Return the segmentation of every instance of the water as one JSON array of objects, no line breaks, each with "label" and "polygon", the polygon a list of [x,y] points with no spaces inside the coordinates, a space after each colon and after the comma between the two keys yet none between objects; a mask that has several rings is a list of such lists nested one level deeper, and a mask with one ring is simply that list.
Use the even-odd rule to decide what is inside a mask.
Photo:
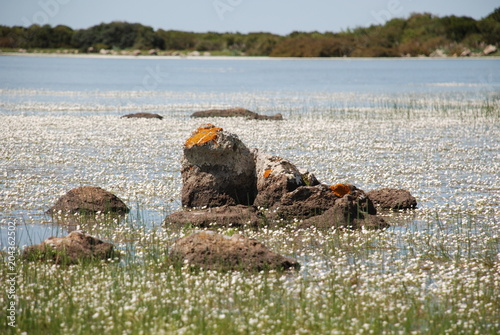
[{"label": "water", "polygon": [[[243,58],[223,59],[120,58],[0,56],[0,233],[0,249],[5,248],[7,223],[13,221],[18,224],[18,245],[38,243],[49,236],[65,234],[66,230],[43,213],[63,194],[73,187],[88,185],[100,186],[118,195],[132,208],[128,223],[141,222],[150,227],[159,226],[164,216],[180,207],[180,162],[183,140],[202,122],[188,118],[192,112],[206,108],[240,106],[266,114],[283,113],[285,122],[262,122],[237,119],[210,120],[239,135],[246,144],[288,158],[297,165],[311,170],[325,183],[350,182],[366,190],[384,187],[408,188],[419,200],[419,210],[410,215],[390,218],[397,229],[410,225],[418,226],[435,214],[445,217],[456,211],[489,220],[497,220],[500,201],[499,189],[500,153],[499,99],[500,95],[500,59],[327,59],[316,60]],[[164,121],[118,119],[121,114],[148,111],[164,115]]]}]

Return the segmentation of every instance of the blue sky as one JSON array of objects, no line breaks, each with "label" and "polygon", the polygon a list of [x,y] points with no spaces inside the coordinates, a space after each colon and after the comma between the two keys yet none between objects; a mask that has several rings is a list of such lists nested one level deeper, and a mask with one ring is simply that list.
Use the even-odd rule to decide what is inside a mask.
[{"label": "blue sky", "polygon": [[208,31],[245,33],[262,31],[280,34],[287,34],[293,31],[329,31],[338,32],[342,30],[384,22],[389,19],[397,17],[408,17],[411,12],[427,12],[440,16],[450,15],[467,16],[479,19],[487,15],[500,5],[500,0],[352,0],[348,1],[330,0],[177,0],[16,0],[0,0],[0,25],[17,25],[28,26],[33,23],[54,25],[63,24],[76,29],[89,27],[103,22],[124,21],[152,26],[156,29],[171,29],[200,32]]}]

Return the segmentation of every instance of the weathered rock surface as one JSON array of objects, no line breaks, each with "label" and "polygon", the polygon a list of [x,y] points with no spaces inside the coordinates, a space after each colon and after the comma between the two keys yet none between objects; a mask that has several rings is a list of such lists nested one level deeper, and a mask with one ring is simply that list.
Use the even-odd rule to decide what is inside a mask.
[{"label": "weathered rock surface", "polygon": [[242,205],[230,206],[224,206],[202,209],[188,209],[170,214],[165,219],[164,223],[170,225],[178,225],[182,226],[191,225],[202,228],[209,227],[215,224],[217,227],[242,226],[250,226],[255,227],[260,225],[264,219],[255,207]]},{"label": "weathered rock surface", "polygon": [[346,214],[343,217],[346,224],[350,224],[350,218],[358,217],[364,213],[372,215],[376,215],[376,210],[373,204],[363,191],[358,189],[352,185],[348,185],[350,188],[349,192],[340,196],[333,191],[331,187],[322,184],[314,186],[302,186],[291,192],[287,193],[282,197],[278,208],[272,211],[277,217],[286,219],[295,218],[308,218],[323,214],[327,210],[336,207],[340,210],[339,212]]},{"label": "weathered rock surface", "polygon": [[496,46],[492,45],[488,45],[488,47],[487,45],[483,51],[484,56],[485,55],[489,55],[496,52],[497,50]]},{"label": "weathered rock surface", "polygon": [[124,214],[129,212],[129,208],[117,197],[113,194],[99,187],[87,186],[74,188],[58,199],[54,206],[51,207],[47,212],[50,214],[54,214],[58,212],[65,214],[69,213],[92,214],[99,212],[104,213],[109,213]]},{"label": "weathered rock surface", "polygon": [[307,171],[301,171],[294,165],[287,160],[274,156],[259,152],[258,150],[254,150],[255,160],[255,167],[257,182],[257,195],[255,199],[254,205],[258,206],[267,207],[277,206],[281,199],[285,194],[294,190],[301,186],[313,186],[319,184],[315,176]]},{"label": "weathered rock surface", "polygon": [[344,203],[337,203],[337,204],[323,213],[323,214],[311,217],[303,221],[299,224],[298,228],[307,228],[314,227],[324,229],[329,229],[333,228],[342,229],[384,229],[389,227],[389,225],[383,218],[358,211],[354,208],[348,206]]},{"label": "weathered rock surface", "polygon": [[22,258],[28,260],[33,260],[44,261],[51,260],[58,264],[76,264],[83,261],[102,260],[106,260],[120,255],[114,251],[114,246],[97,238],[78,231],[74,231],[64,237],[51,237],[39,244],[30,246],[23,251]]},{"label": "weathered rock surface", "polygon": [[122,118],[154,118],[162,120],[164,118],[161,115],[153,113],[140,112],[138,113],[123,115]]},{"label": "weathered rock surface", "polygon": [[409,191],[401,189],[387,188],[383,188],[383,189],[371,191],[367,193],[367,196],[377,205],[384,209],[390,209],[395,210],[416,208],[417,204],[416,198],[412,196]]},{"label": "weathered rock surface", "polygon": [[249,119],[268,120],[283,120],[282,114],[276,114],[272,116],[262,115],[251,111],[244,108],[238,108],[218,109],[213,109],[195,112],[190,116],[195,118],[206,117],[245,117]]},{"label": "weathered rock surface", "polygon": [[199,128],[185,143],[181,174],[183,182],[182,195],[182,205],[186,207],[212,207],[237,204],[252,205],[256,195],[255,163],[251,152],[239,139],[236,135],[226,132],[221,129],[209,124]]},{"label": "weathered rock surface", "polygon": [[180,261],[185,261],[194,266],[198,266],[204,269],[211,270],[237,270],[256,271],[277,269],[284,270],[291,268],[299,269],[299,263],[295,260],[278,254],[268,249],[266,246],[254,239],[250,239],[238,234],[231,236],[231,237],[208,231],[204,231],[194,233],[186,237],[177,240],[171,250],[171,257]]}]

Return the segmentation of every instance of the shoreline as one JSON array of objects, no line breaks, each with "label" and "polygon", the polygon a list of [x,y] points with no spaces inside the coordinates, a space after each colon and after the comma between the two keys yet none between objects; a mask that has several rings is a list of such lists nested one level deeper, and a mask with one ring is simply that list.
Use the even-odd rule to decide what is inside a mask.
[{"label": "shoreline", "polygon": [[38,52],[36,53],[28,52],[24,53],[20,52],[0,52],[0,56],[44,57],[82,58],[109,59],[152,59],[159,59],[164,60],[181,59],[204,60],[321,60],[325,61],[332,60],[346,61],[361,60],[459,60],[477,60],[481,59],[488,60],[499,60],[500,56],[480,56],[458,57],[431,57],[427,56],[405,57],[281,57],[259,56],[212,56],[168,55],[117,55],[103,54],[81,53],[42,53]]}]

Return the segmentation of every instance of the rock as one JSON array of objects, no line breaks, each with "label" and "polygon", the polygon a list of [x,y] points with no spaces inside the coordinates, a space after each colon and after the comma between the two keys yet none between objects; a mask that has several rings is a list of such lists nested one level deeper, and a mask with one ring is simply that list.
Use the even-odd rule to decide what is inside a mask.
[{"label": "rock", "polygon": [[152,56],[153,55],[158,55],[158,50],[154,49],[150,49],[148,52],[148,54]]},{"label": "rock", "polygon": [[254,151],[257,182],[257,195],[253,204],[257,206],[268,207],[276,206],[284,195],[289,192],[293,191],[300,186],[305,186],[309,185],[313,186],[319,184],[315,176],[307,171],[301,171],[294,165],[287,160],[274,156],[268,154],[262,153],[255,149]]},{"label": "rock", "polygon": [[445,53],[444,54],[444,50],[440,49],[436,49],[436,50],[432,52],[429,56],[430,57],[439,57],[437,58],[447,57]]},{"label": "rock", "polygon": [[251,111],[243,108],[239,108],[217,109],[213,109],[195,112],[190,116],[195,118],[204,117],[252,117],[258,114]]},{"label": "rock", "polygon": [[384,209],[391,209],[395,210],[416,208],[417,204],[416,198],[412,196],[409,191],[401,189],[383,188],[383,189],[371,191],[367,193],[367,196],[377,205]]},{"label": "rock", "polygon": [[483,54],[486,55],[488,55],[496,52],[497,50],[496,46],[492,45],[488,45],[488,47],[487,45],[483,51]]},{"label": "rock", "polygon": [[195,118],[206,117],[247,117],[247,119],[270,120],[283,120],[283,116],[279,113],[275,115],[271,116],[262,115],[240,107],[235,108],[221,109],[213,109],[195,112],[190,116]]},{"label": "rock", "polygon": [[338,203],[333,207],[324,212],[323,214],[309,218],[300,223],[297,228],[301,229],[313,227],[324,229],[332,229],[330,228],[341,229],[385,229],[391,226],[382,218],[377,216],[364,213],[358,213],[356,216],[349,212],[352,210],[348,207],[343,207],[344,203]]},{"label": "rock", "polygon": [[65,213],[70,213],[93,214],[98,212],[105,213],[109,213],[124,214],[129,212],[129,208],[117,197],[111,193],[99,187],[87,186],[74,188],[58,199],[54,206],[49,209],[46,213],[53,214],[58,212]]},{"label": "rock", "polygon": [[460,56],[463,57],[470,57],[472,55],[472,51],[469,49],[467,48],[461,52]]},{"label": "rock", "polygon": [[142,112],[140,112],[138,113],[124,115],[120,118],[154,118],[162,120],[163,118],[164,117],[158,114]]},{"label": "rock", "polygon": [[270,250],[264,245],[256,240],[243,237],[242,235],[236,234],[231,237],[208,231],[197,232],[176,241],[173,246],[170,254],[173,259],[181,261],[186,261],[191,265],[210,270],[242,270],[251,271],[274,270],[285,270],[291,268],[299,269],[299,263],[294,259],[282,256]]},{"label": "rock", "polygon": [[257,194],[254,156],[246,146],[241,142],[237,136],[212,125],[208,124],[197,129],[184,145],[184,154],[181,173],[183,182],[182,195],[182,205],[186,207],[212,207],[237,204],[252,205]]},{"label": "rock", "polygon": [[171,225],[173,224],[182,226],[191,225],[202,228],[205,228],[213,226],[222,227],[228,227],[233,226],[237,227],[242,226],[247,226],[258,227],[264,220],[263,215],[258,212],[256,208],[252,206],[237,205],[235,206],[223,206],[198,210],[187,210],[179,211],[169,215],[165,219],[164,224]]},{"label": "rock", "polygon": [[284,195],[281,199],[279,206],[271,212],[278,216],[277,217],[286,219],[295,218],[307,218],[323,214],[326,211],[336,206],[342,209],[342,213],[345,213],[345,223],[350,224],[349,218],[354,217],[359,217],[360,213],[365,213],[375,215],[376,210],[373,204],[363,191],[358,189],[354,185],[349,185],[352,190],[348,193],[340,197],[328,186],[321,184],[314,186],[300,186],[295,190]]},{"label": "rock", "polygon": [[270,116],[258,114],[252,115],[254,116],[250,116],[246,119],[266,120],[283,120],[283,117],[281,113],[277,113],[277,114]]},{"label": "rock", "polygon": [[57,264],[64,264],[66,265],[79,263],[83,261],[106,260],[120,255],[114,251],[114,246],[111,244],[79,231],[75,231],[64,237],[51,237],[39,244],[27,247],[22,254],[22,258],[26,260],[36,260],[43,261],[52,260]]}]

